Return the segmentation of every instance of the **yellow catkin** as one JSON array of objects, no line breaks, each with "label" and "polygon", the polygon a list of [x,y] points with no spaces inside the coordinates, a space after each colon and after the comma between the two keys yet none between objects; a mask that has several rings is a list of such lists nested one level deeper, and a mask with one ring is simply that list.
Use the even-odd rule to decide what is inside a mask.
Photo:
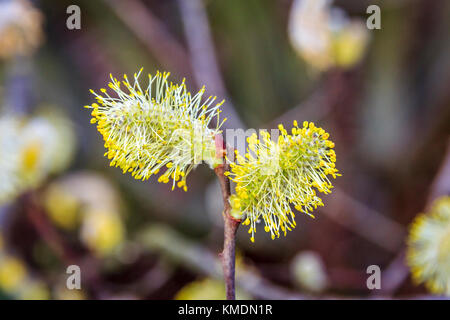
[{"label": "yellow catkin", "polygon": [[172,179],[172,190],[176,186],[187,191],[186,179],[189,172],[203,161],[213,167],[217,164],[214,138],[218,134],[222,122],[217,121],[216,127],[212,129],[208,127],[214,117],[219,118],[220,107],[223,101],[214,105],[215,97],[203,100],[204,88],[194,95],[188,92],[184,80],[180,85],[168,81],[169,73],[163,73],[157,72],[155,76],[148,75],[149,82],[146,88],[141,87],[139,80],[142,69],[134,75],[134,81],[130,82],[127,76],[121,81],[111,76],[111,82],[107,85],[114,93],[114,97],[108,94],[107,89],[100,89],[101,95],[91,90],[97,101],[90,106],[92,118],[91,123],[96,124],[98,130],[103,137],[107,155],[111,166],[119,167],[125,173],[130,173],[135,179],[146,180],[160,171],[164,170],[157,180],[162,183],[169,183]]},{"label": "yellow catkin", "polygon": [[432,293],[450,296],[450,196],[444,196],[436,200],[433,204],[430,212],[419,214],[411,224],[407,244],[407,263],[410,268],[413,280],[419,284],[423,282]]},{"label": "yellow catkin", "polygon": [[268,132],[261,132],[259,138],[255,133],[247,139],[250,152],[242,156],[236,151],[237,163],[232,163],[231,171],[226,173],[236,185],[236,194],[230,197],[230,201],[234,214],[238,211],[247,217],[243,224],[250,226],[251,242],[255,240],[256,225],[259,220],[265,225],[264,230],[271,234],[272,239],[276,238],[295,228],[295,215],[291,208],[291,204],[298,211],[303,212],[314,218],[311,212],[319,206],[323,206],[323,201],[316,195],[316,190],[326,194],[331,193],[333,186],[329,177],[335,178],[340,175],[335,167],[336,155],[332,149],[335,144],[328,140],[329,135],[322,129],[317,127],[311,122],[303,121],[303,127],[299,128],[295,120],[290,135],[281,123],[278,127],[280,134],[277,141],[274,141]]}]

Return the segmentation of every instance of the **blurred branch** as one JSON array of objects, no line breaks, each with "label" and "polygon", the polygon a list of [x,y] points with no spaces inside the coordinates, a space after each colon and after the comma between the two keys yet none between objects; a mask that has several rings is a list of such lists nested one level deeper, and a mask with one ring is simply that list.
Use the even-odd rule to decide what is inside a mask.
[{"label": "blurred branch", "polygon": [[349,139],[343,139],[343,143],[353,139],[354,130],[347,131],[354,128],[357,120],[351,116],[357,114],[354,107],[361,96],[363,82],[361,81],[362,67],[356,67],[351,70],[332,69],[323,74],[320,79],[318,84],[312,93],[302,102],[290,110],[281,115],[275,120],[270,123],[270,127],[276,127],[279,123],[290,124],[294,118],[301,122],[305,120],[317,122],[322,122],[327,118],[329,125],[336,124],[336,127],[340,129],[340,135],[349,136]]},{"label": "blurred branch", "polygon": [[153,266],[143,274],[136,279],[130,282],[130,281],[123,283],[118,284],[110,282],[106,285],[110,291],[105,294],[103,295],[110,296],[112,295],[109,292],[114,292],[115,294],[119,294],[119,296],[125,296],[131,292],[136,293],[138,297],[144,297],[150,294],[154,293],[168,283],[173,275],[174,268],[170,265],[163,259],[159,259],[154,266]]},{"label": "blurred branch", "polygon": [[427,208],[429,208],[434,200],[439,197],[446,195],[450,195],[450,139],[449,137],[447,145],[446,153],[436,177],[433,182],[431,188],[427,202]]},{"label": "blurred branch", "polygon": [[3,204],[1,205],[0,206],[0,236],[8,227],[8,223],[13,213],[12,210],[13,209],[11,204]]},{"label": "blurred branch", "polygon": [[[111,73],[116,75],[123,73],[123,72],[112,57],[108,53],[97,40],[99,38],[97,30],[92,26],[89,33],[82,33],[74,40],[66,44],[67,46],[65,49],[66,53],[79,69],[85,79],[89,79],[96,86],[103,86],[105,81],[105,76]],[[83,50],[77,50],[77,48],[83,48]],[[92,72],[92,70],[96,70],[98,72]]]},{"label": "blurred branch", "polygon": [[178,42],[170,33],[159,19],[139,0],[130,0],[126,1],[116,0],[103,0],[116,14],[145,45],[147,48],[164,67],[170,71],[175,72],[185,77],[189,77],[192,73],[190,66],[190,62],[185,49]]},{"label": "blurred branch", "polygon": [[[154,292],[162,287],[169,281],[171,276],[172,276],[173,272],[169,267],[162,263],[158,262],[159,263],[150,270],[141,278],[139,280],[136,284],[135,291],[140,292],[144,294],[148,294],[150,292]],[[127,292],[131,289],[127,286]]]},{"label": "blurred branch", "polygon": [[224,98],[228,102],[222,107],[224,114],[229,119],[224,125],[225,128],[245,128],[233,105],[225,87],[216,56],[207,13],[202,0],[178,0],[182,20],[189,50],[194,77],[198,85],[207,84],[208,91],[215,93],[213,94]]},{"label": "blurred branch", "polygon": [[31,193],[28,193],[23,196],[24,207],[26,211],[27,216],[29,220],[32,224],[39,235],[45,242],[56,254],[64,264],[69,265],[73,264],[75,259],[73,254],[70,250],[68,246],[66,246],[64,242],[58,233],[47,219],[47,218],[39,207],[36,202],[35,195]]},{"label": "blurred branch", "polygon": [[403,249],[396,256],[388,266],[382,273],[382,286],[380,290],[376,290],[373,295],[374,297],[383,296],[390,296],[401,286],[408,276],[409,271],[405,263],[405,250]]},{"label": "blurred branch", "polygon": [[304,119],[310,121],[320,121],[328,115],[331,111],[328,104],[326,104],[325,89],[323,86],[319,86],[316,90],[312,92],[310,96],[304,101],[288,111],[278,117],[273,121],[270,122],[269,127],[276,127],[280,123],[291,123],[294,118],[300,120]]},{"label": "blurred branch", "polygon": [[34,102],[34,99],[32,87],[32,72],[33,70],[31,61],[24,57],[16,56],[12,62],[7,74],[5,105],[11,109],[6,111],[12,111],[19,114],[24,114],[32,110],[32,106]]},{"label": "blurred branch", "polygon": [[391,252],[397,252],[403,241],[405,234],[404,228],[399,224],[365,205],[349,196],[336,187],[332,196],[328,197],[328,204],[320,210],[337,223],[351,230],[374,243]]}]

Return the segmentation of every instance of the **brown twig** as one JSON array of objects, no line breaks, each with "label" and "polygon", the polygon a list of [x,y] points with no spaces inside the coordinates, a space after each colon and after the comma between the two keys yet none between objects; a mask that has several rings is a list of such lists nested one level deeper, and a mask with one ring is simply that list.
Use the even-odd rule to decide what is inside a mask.
[{"label": "brown twig", "polygon": [[230,182],[225,173],[230,168],[225,158],[226,156],[226,146],[220,134],[216,138],[216,157],[222,161],[214,170],[219,180],[222,194],[224,208],[223,212],[224,226],[224,244],[223,251],[219,254],[222,264],[226,290],[226,296],[228,300],[235,300],[235,243],[236,233],[241,221],[232,217],[230,213],[231,211],[231,206],[229,202],[229,198],[231,193],[230,186]]}]

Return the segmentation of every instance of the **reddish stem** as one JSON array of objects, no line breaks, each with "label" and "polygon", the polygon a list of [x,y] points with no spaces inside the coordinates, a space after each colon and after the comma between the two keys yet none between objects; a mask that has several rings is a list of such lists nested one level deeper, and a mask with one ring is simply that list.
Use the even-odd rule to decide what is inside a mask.
[{"label": "reddish stem", "polygon": [[226,290],[226,296],[227,300],[235,300],[235,239],[237,230],[241,221],[232,217],[230,213],[231,209],[231,206],[229,202],[229,198],[231,194],[230,181],[226,175],[225,177],[225,172],[229,170],[229,165],[226,160],[226,147],[221,136],[217,135],[215,140],[216,142],[216,157],[222,159],[222,163],[217,166],[214,170],[219,180],[221,189],[224,207],[223,213],[224,225],[224,245],[223,250],[219,255],[221,260],[223,271]]}]

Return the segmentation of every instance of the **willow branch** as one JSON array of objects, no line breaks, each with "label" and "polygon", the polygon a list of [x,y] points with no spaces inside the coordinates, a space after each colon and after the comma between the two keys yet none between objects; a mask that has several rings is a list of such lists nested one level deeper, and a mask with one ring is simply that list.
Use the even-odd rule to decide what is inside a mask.
[{"label": "willow branch", "polygon": [[222,161],[214,170],[219,180],[222,194],[224,208],[223,212],[224,226],[224,245],[223,250],[220,254],[226,290],[226,296],[228,300],[235,300],[235,239],[237,230],[241,221],[232,217],[231,214],[231,206],[229,202],[229,198],[231,193],[229,179],[225,176],[225,172],[229,170],[229,165],[226,160],[226,146],[221,136],[219,134],[216,138],[216,157]]}]

